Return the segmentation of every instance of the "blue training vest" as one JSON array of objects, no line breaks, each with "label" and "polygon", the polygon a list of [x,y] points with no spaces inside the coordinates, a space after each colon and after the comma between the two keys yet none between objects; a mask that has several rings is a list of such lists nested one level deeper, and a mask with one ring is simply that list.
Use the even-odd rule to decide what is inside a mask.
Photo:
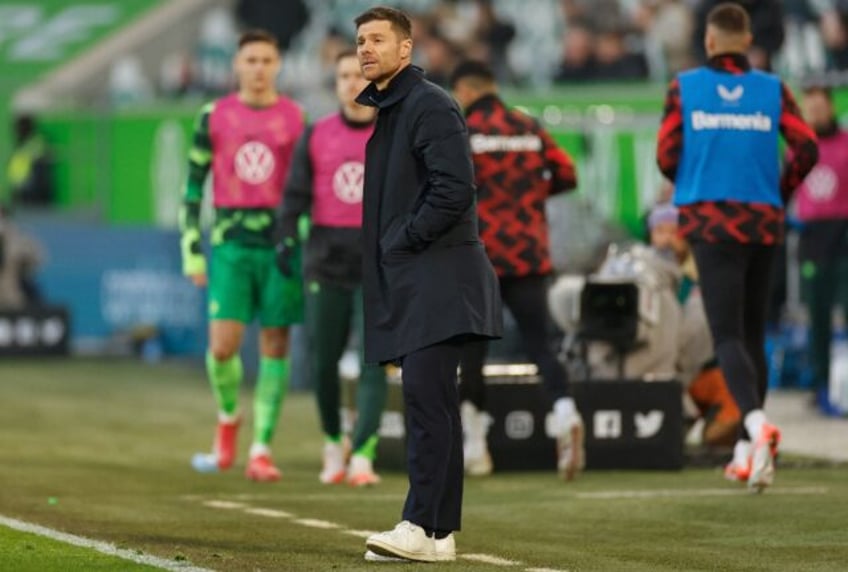
[{"label": "blue training vest", "polygon": [[778,142],[779,124],[781,113],[781,82],[776,76],[757,71],[740,74],[724,73],[707,68],[700,68],[678,75],[684,128],[682,152],[676,175],[674,201],[675,205],[686,205],[698,202],[731,200],[749,203],[764,203],[779,207],[783,206],[779,186],[780,175]]}]

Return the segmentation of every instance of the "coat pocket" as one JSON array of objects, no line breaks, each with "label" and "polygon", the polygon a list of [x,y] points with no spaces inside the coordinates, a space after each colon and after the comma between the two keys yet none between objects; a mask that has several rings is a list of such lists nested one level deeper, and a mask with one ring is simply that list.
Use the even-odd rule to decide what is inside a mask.
[{"label": "coat pocket", "polygon": [[407,215],[395,218],[387,227],[386,230],[382,235],[379,242],[381,261],[386,262],[393,259],[403,259],[414,254],[411,249],[406,233],[407,225],[411,219],[411,215]]}]

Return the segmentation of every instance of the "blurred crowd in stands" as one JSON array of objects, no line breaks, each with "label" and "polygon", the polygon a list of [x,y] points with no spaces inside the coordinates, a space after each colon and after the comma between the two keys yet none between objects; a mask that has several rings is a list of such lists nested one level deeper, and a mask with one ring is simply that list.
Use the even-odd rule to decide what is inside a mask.
[{"label": "blurred crowd in stands", "polygon": [[[704,61],[702,41],[705,15],[720,0],[462,0],[407,0],[402,6],[415,16],[414,35],[419,61],[434,82],[444,83],[454,64],[462,57],[483,58],[492,64],[500,82],[514,86],[543,87],[580,82],[666,80],[675,73]],[[224,93],[233,88],[230,61],[239,29],[251,27],[265,27],[277,36],[287,55],[280,86],[293,95],[313,95],[330,84],[335,53],[353,44],[353,16],[374,3],[370,0],[328,0],[320,3],[301,0],[237,0],[234,9],[211,8],[201,21],[199,32],[191,48],[172,54],[162,62],[159,77],[145,78],[138,63],[129,58],[116,63],[111,77],[112,100],[118,104],[154,98],[206,98]],[[848,70],[848,0],[737,0],[751,14],[754,31],[754,46],[750,54],[753,65],[799,79],[809,75]]]}]

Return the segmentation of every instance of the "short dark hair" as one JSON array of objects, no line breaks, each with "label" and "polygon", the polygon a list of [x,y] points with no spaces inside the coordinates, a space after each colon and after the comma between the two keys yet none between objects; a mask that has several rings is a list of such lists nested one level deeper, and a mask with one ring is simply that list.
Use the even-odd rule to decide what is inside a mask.
[{"label": "short dark hair", "polygon": [[403,39],[407,39],[411,38],[412,32],[412,26],[409,17],[402,11],[395,8],[383,6],[378,6],[370,9],[358,16],[354,21],[358,29],[363,24],[373,21],[389,21],[394,31]]},{"label": "short dark hair", "polygon": [[735,3],[729,2],[725,2],[715,6],[707,15],[707,25],[713,26],[721,31],[734,34],[750,33],[750,18],[746,10],[741,6]]},{"label": "short dark hair", "polygon": [[335,62],[337,63],[346,58],[351,57],[357,57],[357,53],[356,49],[352,48],[344,48],[338,52],[335,58]]},{"label": "short dark hair", "polygon": [[246,45],[251,43],[255,43],[259,42],[264,43],[268,43],[278,50],[279,50],[279,43],[276,37],[268,31],[261,29],[252,29],[244,32],[241,35],[238,42],[238,48],[240,49]]},{"label": "short dark hair", "polygon": [[803,86],[802,91],[805,96],[814,95],[821,95],[826,98],[829,102],[833,102],[832,88],[830,86],[819,83],[810,83]]},{"label": "short dark hair", "polygon": [[452,72],[449,79],[450,88],[454,88],[459,81],[465,79],[473,79],[485,84],[494,84],[496,81],[495,75],[491,67],[485,62],[478,60],[464,60],[457,65]]}]

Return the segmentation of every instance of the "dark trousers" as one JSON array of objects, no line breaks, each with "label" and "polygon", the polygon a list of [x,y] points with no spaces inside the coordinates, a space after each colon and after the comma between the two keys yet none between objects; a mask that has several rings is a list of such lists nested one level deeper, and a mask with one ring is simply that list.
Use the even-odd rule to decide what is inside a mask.
[{"label": "dark trousers", "polygon": [[444,342],[410,353],[401,360],[407,436],[407,459],[409,478],[409,489],[403,512],[403,518],[430,531],[451,531],[460,530],[463,489],[463,446],[456,373],[460,358],[461,345],[449,342]]},{"label": "dark trousers", "polygon": [[[568,379],[564,368],[558,359],[549,342],[548,329],[550,322],[547,300],[548,281],[546,276],[533,275],[524,277],[500,278],[500,288],[503,304],[508,308],[516,323],[528,358],[537,365],[542,378],[546,394],[552,405],[556,400],[569,395]],[[462,378],[460,386],[460,400],[470,401],[480,410],[485,410],[485,384],[482,371],[489,344],[484,341],[468,343],[463,350],[461,364]]]},{"label": "dark trousers", "polygon": [[[328,436],[337,437],[341,436],[340,405],[340,383],[338,371],[338,363],[346,347],[351,326],[358,333],[362,333],[362,292],[360,288],[351,289],[312,281],[307,284],[306,307],[306,319],[310,372],[316,387],[316,396],[323,431]],[[377,364],[365,364],[360,343],[360,378],[357,385],[356,400],[357,417],[352,436],[352,451],[357,452],[377,435],[387,394],[387,383],[384,369]]]},{"label": "dark trousers", "polygon": [[763,408],[768,380],[767,362],[765,352],[765,335],[772,270],[777,248],[773,246],[732,243],[717,243],[697,242],[692,245],[698,270],[703,302],[713,339],[717,358],[730,390],[743,416],[752,410]]},{"label": "dark trousers", "polygon": [[807,223],[802,233],[799,247],[801,268],[802,285],[810,316],[810,363],[813,376],[814,387],[820,390],[828,387],[830,374],[833,306],[837,302],[841,305],[846,322],[848,322],[848,288],[845,281],[848,276],[848,221],[840,220],[827,220]]}]

